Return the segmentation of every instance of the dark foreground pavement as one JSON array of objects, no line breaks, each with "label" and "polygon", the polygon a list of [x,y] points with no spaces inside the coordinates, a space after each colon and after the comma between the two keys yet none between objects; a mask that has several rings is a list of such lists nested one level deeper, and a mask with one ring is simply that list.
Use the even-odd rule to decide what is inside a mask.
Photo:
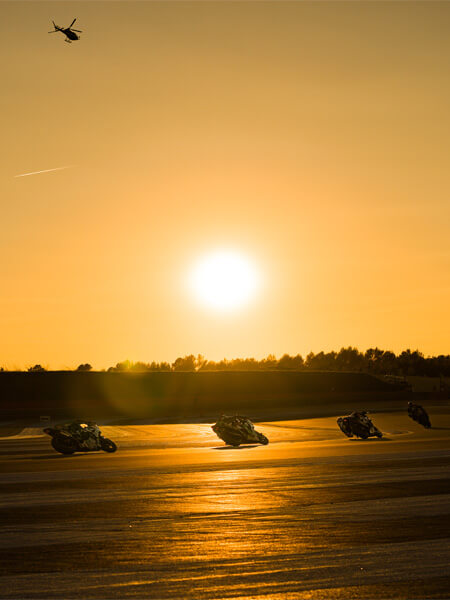
[{"label": "dark foreground pavement", "polygon": [[66,598],[251,599],[448,598],[450,594],[450,424],[449,414],[431,415],[439,428],[426,431],[402,414],[374,415],[374,420],[386,434],[386,440],[348,441],[336,428],[333,418],[261,424],[258,428],[270,437],[270,446],[225,449],[206,425],[171,425],[106,428],[107,435],[119,443],[116,455],[92,454],[64,457],[52,452],[48,439],[32,429],[0,440],[1,493],[0,498],[0,598]]}]

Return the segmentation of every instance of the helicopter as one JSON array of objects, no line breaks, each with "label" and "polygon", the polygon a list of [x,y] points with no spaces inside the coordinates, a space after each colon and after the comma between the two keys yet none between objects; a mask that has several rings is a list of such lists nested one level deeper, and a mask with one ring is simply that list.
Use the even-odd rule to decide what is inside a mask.
[{"label": "helicopter", "polygon": [[52,22],[54,26],[54,30],[53,30],[47,33],[52,33],[60,31],[61,32],[68,38],[63,41],[70,43],[73,41],[79,40],[79,35],[78,37],[77,33],[81,33],[82,31],[74,29],[72,29],[72,27],[76,20],[76,17],[69,26],[70,27],[65,28],[59,27],[53,20]]}]

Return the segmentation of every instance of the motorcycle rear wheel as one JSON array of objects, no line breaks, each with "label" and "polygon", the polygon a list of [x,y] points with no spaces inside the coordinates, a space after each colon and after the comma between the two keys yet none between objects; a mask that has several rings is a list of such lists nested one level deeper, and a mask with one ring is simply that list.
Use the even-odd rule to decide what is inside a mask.
[{"label": "motorcycle rear wheel", "polygon": [[111,453],[115,452],[117,449],[117,445],[111,440],[107,438],[102,438],[101,441],[101,449],[106,452]]}]

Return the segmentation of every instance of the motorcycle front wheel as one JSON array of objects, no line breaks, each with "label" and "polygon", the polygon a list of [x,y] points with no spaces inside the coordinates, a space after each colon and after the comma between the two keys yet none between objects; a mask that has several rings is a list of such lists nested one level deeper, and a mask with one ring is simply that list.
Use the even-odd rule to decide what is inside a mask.
[{"label": "motorcycle front wheel", "polygon": [[107,438],[102,438],[101,441],[101,449],[106,452],[111,453],[115,452],[117,449],[117,445],[111,440]]},{"label": "motorcycle front wheel", "polygon": [[264,435],[260,433],[259,434],[259,440],[262,445],[266,445],[270,443],[269,442],[268,438]]}]

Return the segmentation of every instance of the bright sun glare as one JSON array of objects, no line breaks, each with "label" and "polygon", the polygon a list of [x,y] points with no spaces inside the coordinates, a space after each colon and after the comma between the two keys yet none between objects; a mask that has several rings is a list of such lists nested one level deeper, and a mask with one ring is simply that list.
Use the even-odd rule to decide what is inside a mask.
[{"label": "bright sun glare", "polygon": [[256,269],[244,256],[232,251],[218,251],[200,260],[194,267],[191,274],[191,286],[196,297],[204,304],[212,308],[225,311],[235,309],[249,301],[256,291],[259,284],[259,277]]}]

